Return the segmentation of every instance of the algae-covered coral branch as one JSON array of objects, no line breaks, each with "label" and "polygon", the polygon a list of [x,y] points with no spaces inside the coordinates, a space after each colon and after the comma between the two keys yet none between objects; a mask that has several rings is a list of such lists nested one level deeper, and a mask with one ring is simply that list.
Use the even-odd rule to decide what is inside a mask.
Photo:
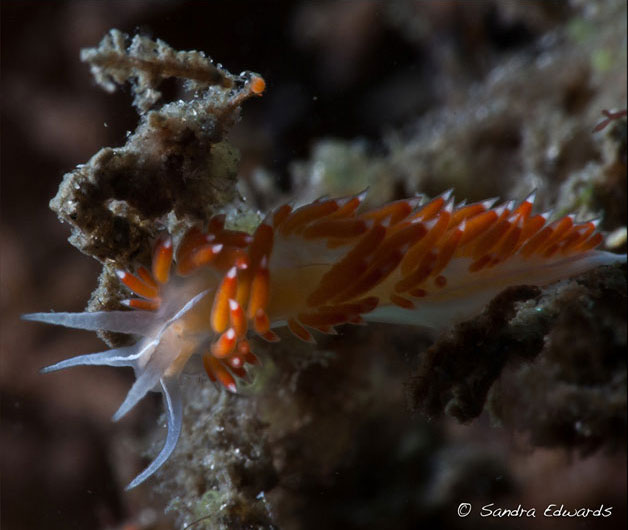
[{"label": "algae-covered coral branch", "polygon": [[506,290],[492,301],[481,316],[457,326],[424,352],[424,359],[407,383],[408,402],[416,410],[431,417],[447,414],[461,421],[471,421],[485,409],[486,401],[493,418],[509,429],[527,433],[535,446],[572,447],[589,452],[602,446],[615,450],[626,442],[626,364],[622,353],[625,349],[626,293],[625,272],[619,267],[605,267],[590,272],[575,280],[539,289],[535,287],[519,287]]},{"label": "algae-covered coral branch", "polygon": [[[65,176],[51,207],[73,230],[70,242],[83,252],[103,262],[113,261],[119,269],[139,260],[146,263],[154,237],[164,227],[175,233],[177,226],[207,221],[215,211],[238,197],[235,186],[239,153],[225,138],[225,134],[238,118],[240,104],[260,91],[260,77],[247,71],[236,77],[216,66],[200,52],[176,52],[162,42],[136,36],[127,48],[127,36],[113,29],[103,40],[98,48],[83,51],[82,58],[90,64],[98,82],[110,90],[131,78],[136,103],[141,113],[139,126],[122,147],[104,147],[88,161]],[[159,81],[172,76],[194,83],[194,92],[188,92],[186,98],[159,105]],[[110,287],[116,283],[110,271],[100,279],[103,287],[89,305],[92,310],[111,307],[116,301]]]},{"label": "algae-covered coral branch", "polygon": [[103,39],[98,47],[82,50],[80,59],[90,64],[92,73],[99,85],[109,92],[113,92],[117,85],[121,85],[128,81],[132,83],[135,96],[134,103],[143,113],[161,98],[158,88],[160,82],[172,76],[187,81],[189,90],[205,90],[211,85],[226,89],[233,88],[236,83],[244,81],[242,76],[235,76],[217,66],[200,51],[176,51],[159,39],[155,41],[139,35],[134,36],[130,43],[127,35],[113,28]]}]

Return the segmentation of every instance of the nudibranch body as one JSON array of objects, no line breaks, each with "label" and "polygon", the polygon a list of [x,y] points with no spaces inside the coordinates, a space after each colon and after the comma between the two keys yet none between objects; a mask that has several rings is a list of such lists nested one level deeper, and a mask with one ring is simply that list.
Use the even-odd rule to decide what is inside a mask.
[{"label": "nudibranch body", "polygon": [[420,197],[393,202],[375,210],[360,212],[365,193],[341,199],[320,199],[299,208],[283,205],[266,217],[253,234],[225,229],[223,214],[213,217],[206,227],[190,229],[175,248],[170,236],[163,237],[156,242],[151,271],[141,266],[134,273],[118,272],[121,282],[138,297],[122,302],[136,311],[29,314],[26,319],[83,329],[116,331],[140,336],[134,345],[72,358],[43,369],[48,372],[79,365],[133,366],[137,379],[113,419],[120,419],[150,390],[159,389],[163,393],[168,419],[168,434],[163,448],[155,460],[128,485],[129,489],[143,482],[165,462],[177,444],[182,422],[182,405],[179,378],[190,357],[200,355],[209,378],[236,392],[236,381],[247,376],[247,366],[258,363],[247,337],[251,331],[270,342],[280,340],[273,329],[285,325],[301,340],[314,343],[313,331],[332,334],[340,324],[374,321],[411,324],[438,329],[479,313],[486,303],[507,286],[525,284],[544,285],[598,266],[627,260],[625,256],[594,250],[603,240],[595,221],[576,223],[572,215],[548,223],[549,214],[533,214],[534,193],[517,205],[512,201],[493,208],[495,200],[455,205],[449,191],[422,205]]}]

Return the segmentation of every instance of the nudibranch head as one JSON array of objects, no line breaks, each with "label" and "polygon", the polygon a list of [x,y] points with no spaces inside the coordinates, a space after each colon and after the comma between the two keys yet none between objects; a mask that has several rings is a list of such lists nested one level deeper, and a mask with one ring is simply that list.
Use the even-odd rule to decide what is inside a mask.
[{"label": "nudibranch head", "polygon": [[[451,190],[422,205],[420,197],[392,202],[377,209],[360,212],[365,193],[339,199],[320,199],[296,209],[288,205],[280,206],[260,223],[253,235],[225,228],[225,215],[214,216],[204,229],[192,227],[175,248],[169,234],[156,241],[150,270],[140,265],[134,273],[118,271],[119,280],[136,296],[121,303],[134,311],[78,313],[40,313],[25,315],[26,319],[90,330],[107,330],[138,335],[136,345],[71,358],[44,369],[48,372],[79,365],[133,366],[137,379],[113,419],[122,418],[149,390],[158,389],[163,393],[168,419],[168,435],[159,456],[127,486],[135,487],[155,472],[173,451],[181,430],[182,405],[179,385],[180,375],[191,357],[199,355],[208,377],[234,393],[239,380],[246,380],[249,366],[259,363],[248,339],[253,332],[271,343],[280,339],[273,329],[285,325],[299,340],[314,342],[314,332],[336,334],[336,325],[362,323],[366,320],[410,324],[441,329],[458,320],[471,317],[505,287],[523,284],[544,285],[605,264],[625,261],[627,257],[594,250],[603,241],[595,221],[577,223],[572,215],[549,222],[549,214],[533,214],[534,192],[517,205],[512,201],[494,207],[495,199],[455,205]],[[251,90],[263,90],[263,84],[251,78]]]}]

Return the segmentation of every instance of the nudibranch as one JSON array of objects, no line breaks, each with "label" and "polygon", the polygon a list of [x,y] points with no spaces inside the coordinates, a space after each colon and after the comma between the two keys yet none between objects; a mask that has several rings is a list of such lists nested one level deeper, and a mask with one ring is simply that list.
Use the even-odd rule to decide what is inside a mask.
[{"label": "nudibranch", "polygon": [[496,200],[455,204],[451,190],[423,204],[420,197],[396,201],[369,211],[360,211],[366,193],[339,199],[323,198],[295,209],[286,204],[273,211],[259,225],[253,235],[225,228],[225,215],[216,215],[203,227],[192,227],[176,245],[168,234],[155,243],[151,271],[141,265],[134,273],[119,271],[119,280],[136,296],[122,302],[132,310],[74,313],[39,313],[24,315],[26,319],[81,329],[114,331],[139,336],[134,345],[71,358],[43,369],[44,373],[80,365],[103,365],[132,367],[138,377],[113,419],[119,420],[151,390],[162,390],[168,421],[168,432],[164,446],[154,461],[127,486],[132,489],[152,475],[167,459],[177,443],[182,423],[182,403],[179,378],[191,357],[199,355],[209,378],[234,393],[250,366],[258,363],[248,338],[253,332],[269,342],[280,340],[274,329],[285,325],[301,341],[314,342],[313,332],[336,334],[335,326],[373,321],[410,324],[439,329],[479,313],[486,303],[508,286],[524,284],[545,285],[601,265],[625,261],[627,256],[596,250],[603,239],[595,221],[578,223],[571,214],[549,223],[549,213],[533,214],[534,193],[518,204],[512,201],[494,207]]}]

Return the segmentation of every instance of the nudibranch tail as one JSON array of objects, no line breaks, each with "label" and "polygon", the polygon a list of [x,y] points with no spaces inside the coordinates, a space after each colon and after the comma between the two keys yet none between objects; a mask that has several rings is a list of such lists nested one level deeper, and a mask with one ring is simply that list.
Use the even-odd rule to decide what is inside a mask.
[{"label": "nudibranch tail", "polygon": [[216,215],[208,221],[206,228],[190,227],[175,249],[171,236],[160,237],[155,245],[150,268],[139,266],[134,273],[118,271],[119,281],[135,296],[121,303],[135,311],[114,311],[87,313],[38,313],[23,315],[25,319],[82,329],[115,331],[139,336],[136,345],[71,358],[43,369],[43,373],[81,365],[131,366],[135,371],[137,379],[112,419],[119,420],[151,390],[160,390],[164,397],[168,428],[165,444],[156,459],[128,485],[131,489],[149,477],[168,459],[180,436],[182,408],[179,384],[181,374],[191,356],[198,355],[209,378],[235,393],[238,382],[248,380],[247,365],[260,364],[248,341],[251,333],[273,343],[280,339],[273,329],[285,325],[298,339],[313,344],[316,333],[337,334],[336,327],[345,324],[363,325],[365,321],[412,324],[440,330],[458,320],[471,317],[504,288],[524,284],[544,285],[602,265],[625,261],[627,257],[595,250],[603,240],[596,220],[578,223],[572,215],[549,222],[550,213],[533,214],[534,192],[517,205],[513,200],[494,207],[495,199],[455,205],[451,189],[423,205],[421,196],[398,201],[361,213],[365,193],[339,199],[323,198],[295,209],[288,205],[280,206],[260,223],[253,235],[225,228],[225,215]]}]

